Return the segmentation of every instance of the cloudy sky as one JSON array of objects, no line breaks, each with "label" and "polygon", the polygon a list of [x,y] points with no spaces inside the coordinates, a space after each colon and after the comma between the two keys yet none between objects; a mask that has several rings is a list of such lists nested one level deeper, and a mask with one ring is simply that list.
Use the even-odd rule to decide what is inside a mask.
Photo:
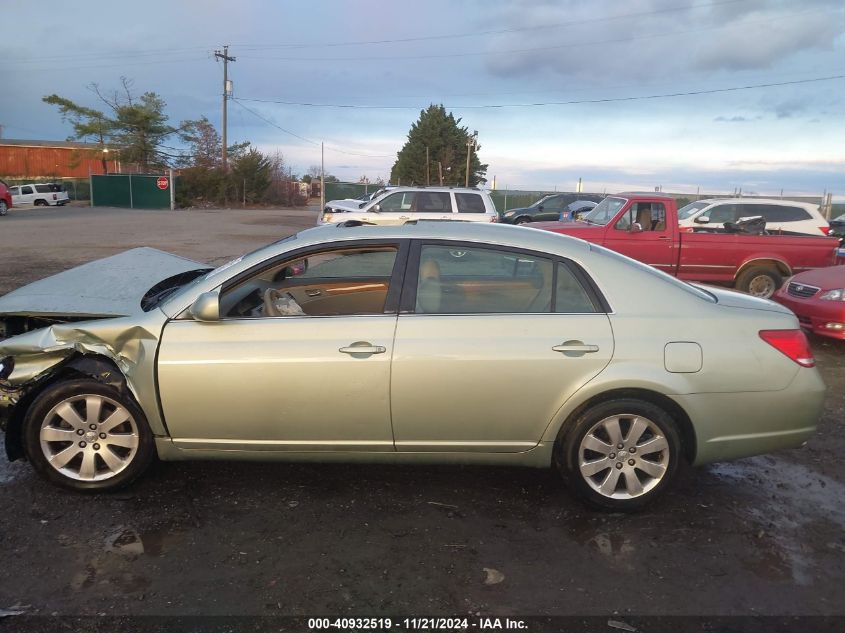
[{"label": "cloudy sky", "polygon": [[235,100],[229,106],[229,139],[250,141],[264,150],[279,150],[299,174],[321,161],[319,142],[326,142],[326,170],[345,180],[386,177],[412,123],[429,103],[442,103],[479,134],[481,158],[499,187],[571,190],[582,177],[586,192],[662,186],[666,191],[777,193],[845,194],[845,4],[840,0],[433,0],[282,2],[278,1],[150,0],[137,5],[108,1],[4,0],[4,36],[0,44],[0,124],[7,139],[65,139],[71,130],[40,97],[53,92],[95,107],[98,103],[86,86],[97,82],[105,91],[119,87],[121,75],[133,79],[137,91],[153,90],[165,98],[172,121],[205,115],[219,124],[222,68],[211,53],[226,43],[237,60],[230,68]]}]

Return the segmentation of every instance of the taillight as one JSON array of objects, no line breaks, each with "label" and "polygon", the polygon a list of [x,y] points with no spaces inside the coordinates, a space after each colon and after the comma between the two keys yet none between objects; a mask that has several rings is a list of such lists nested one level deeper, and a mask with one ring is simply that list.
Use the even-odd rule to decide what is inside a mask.
[{"label": "taillight", "polygon": [[763,330],[759,332],[759,337],[796,363],[804,367],[811,367],[815,366],[815,361],[807,339],[803,331],[799,330]]},{"label": "taillight", "polygon": [[822,226],[818,228],[822,231],[822,233],[825,235],[829,235],[830,233],[830,227],[828,226]]}]

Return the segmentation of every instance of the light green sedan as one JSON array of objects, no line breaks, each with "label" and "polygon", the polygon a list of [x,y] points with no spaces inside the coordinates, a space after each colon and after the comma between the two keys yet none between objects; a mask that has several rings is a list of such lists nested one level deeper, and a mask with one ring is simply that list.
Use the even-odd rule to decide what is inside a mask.
[{"label": "light green sedan", "polygon": [[313,228],[212,269],[153,249],[138,249],[62,273],[0,297],[0,399],[9,458],[26,457],[49,481],[80,491],[106,490],[124,486],[143,473],[152,460],[223,459],[485,464],[558,468],[574,492],[594,505],[615,510],[637,509],[668,488],[681,461],[702,464],[802,445],[815,430],[825,390],[795,315],[775,303],[725,290],[695,287],[593,244],[548,232],[510,226],[428,221],[401,226],[368,226],[355,222]]}]

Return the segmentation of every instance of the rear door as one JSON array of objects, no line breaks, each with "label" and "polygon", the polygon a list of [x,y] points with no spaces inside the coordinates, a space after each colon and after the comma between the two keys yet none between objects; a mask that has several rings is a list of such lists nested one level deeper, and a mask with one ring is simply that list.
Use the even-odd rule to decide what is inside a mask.
[{"label": "rear door", "polygon": [[436,241],[415,244],[411,255],[395,337],[391,382],[391,407],[397,452],[522,452],[536,446],[561,404],[607,365],[613,354],[613,337],[605,310],[589,284],[585,285],[579,269],[570,263],[539,254],[492,245]]},{"label": "rear door", "polygon": [[492,214],[488,214],[484,199],[480,193],[464,192],[454,192],[455,206],[458,215],[456,219],[464,221],[475,221],[488,222],[492,219]]}]

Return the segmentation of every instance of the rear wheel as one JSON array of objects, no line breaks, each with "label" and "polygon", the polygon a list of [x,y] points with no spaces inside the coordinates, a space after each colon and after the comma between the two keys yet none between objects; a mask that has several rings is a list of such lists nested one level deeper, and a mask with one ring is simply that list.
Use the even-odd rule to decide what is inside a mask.
[{"label": "rear wheel", "polygon": [[567,430],[558,447],[558,465],[573,492],[593,506],[611,511],[630,511],[638,509],[651,502],[669,486],[676,472],[681,456],[681,442],[673,419],[666,411],[649,402],[636,399],[618,399],[597,404],[580,415]]},{"label": "rear wheel", "polygon": [[46,200],[42,200],[40,199],[34,201],[34,206],[48,206],[48,204]]},{"label": "rear wheel", "polygon": [[768,299],[779,289],[783,281],[781,275],[775,270],[771,268],[760,266],[755,266],[746,270],[736,278],[736,288],[753,296]]},{"label": "rear wheel", "polygon": [[143,413],[134,400],[111,387],[90,379],[62,381],[48,388],[35,400],[27,413],[24,425],[24,439],[27,455],[37,471],[48,480],[64,487],[80,491],[109,490],[127,485],[146,469],[154,455],[153,437]]}]

